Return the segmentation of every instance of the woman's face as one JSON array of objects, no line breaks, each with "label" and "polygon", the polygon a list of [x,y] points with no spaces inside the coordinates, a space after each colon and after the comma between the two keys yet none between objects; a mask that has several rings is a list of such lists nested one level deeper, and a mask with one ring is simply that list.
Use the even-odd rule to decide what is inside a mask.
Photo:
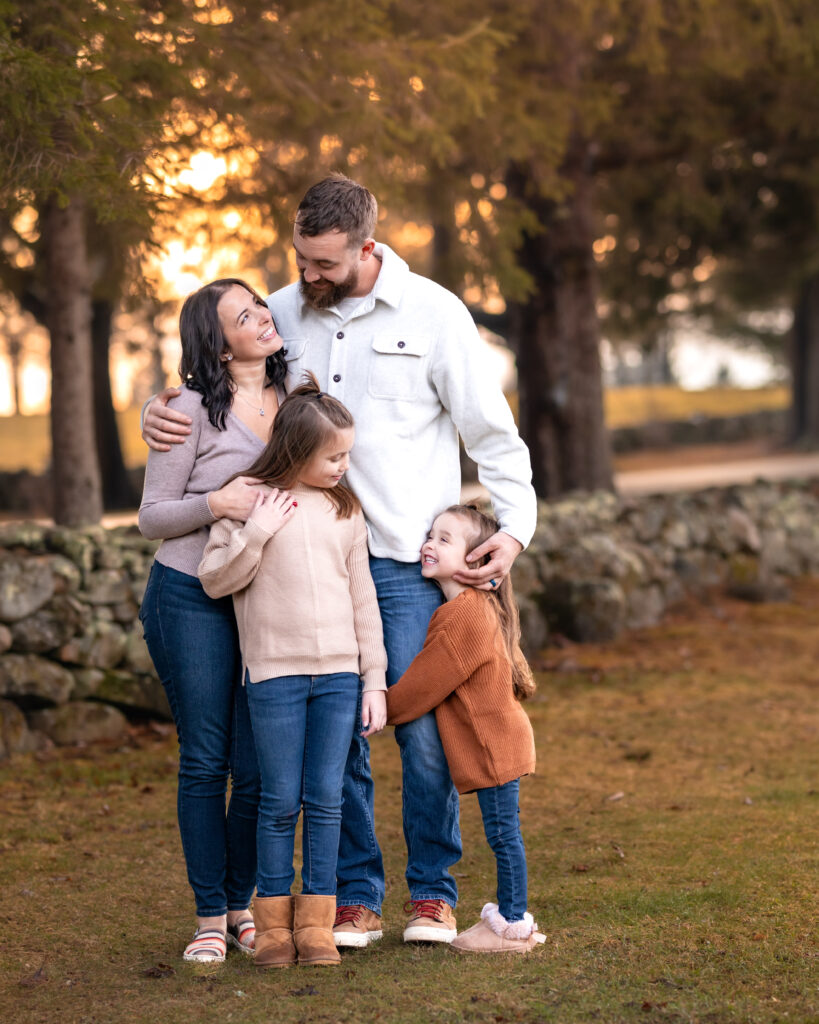
[{"label": "woman's face", "polygon": [[231,285],[222,296],[217,305],[217,311],[227,347],[221,357],[225,361],[229,353],[236,362],[262,362],[281,348],[283,343],[277,332],[270,312],[266,304],[240,285]]}]

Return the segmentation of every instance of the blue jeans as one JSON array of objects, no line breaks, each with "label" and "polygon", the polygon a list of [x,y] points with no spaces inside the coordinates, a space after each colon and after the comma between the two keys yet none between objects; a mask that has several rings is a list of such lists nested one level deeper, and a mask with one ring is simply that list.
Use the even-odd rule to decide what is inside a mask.
[{"label": "blue jeans", "polygon": [[[217,916],[249,906],[256,877],[256,829],[259,792],[259,773],[245,690],[241,683],[241,658],[231,597],[217,600],[207,597],[198,579],[154,561],[140,611],[148,649],[166,693],[176,726],[180,751],[177,802],[179,826],[189,881],[194,893],[198,917]],[[231,781],[231,797],[226,811],[227,779]]]},{"label": "blue jeans", "polygon": [[[408,854],[406,876],[411,899],[441,899],[455,907],[458,887],[448,869],[461,858],[458,797],[452,783],[433,712],[414,721],[395,727],[395,736],[400,748],[403,774],[403,825]],[[339,847],[337,904],[344,905],[360,904],[379,914],[385,891],[383,861],[374,831],[373,786],[369,762],[369,743],[355,732],[349,754],[344,779],[341,838]],[[390,559],[370,557],[370,567],[379,602],[388,659],[387,686],[395,684],[423,645],[431,616],[443,600],[439,587],[422,577],[419,563],[403,563]]]},{"label": "blue jeans", "polygon": [[487,840],[496,858],[497,874],[497,900],[500,913],[509,922],[522,920],[527,908],[527,868],[525,850],[519,823],[519,778],[500,786],[476,790]]},{"label": "blue jeans", "polygon": [[258,828],[258,864],[257,893],[262,897],[289,895],[294,876],[293,860],[295,829],[299,813],[303,808],[303,894],[332,895],[336,892],[336,870],[341,822],[342,786],[346,758],[357,721],[361,683],[358,674],[338,673],[317,676],[303,675],[279,677],[255,683],[247,681],[248,703],[255,736],[262,780]]}]

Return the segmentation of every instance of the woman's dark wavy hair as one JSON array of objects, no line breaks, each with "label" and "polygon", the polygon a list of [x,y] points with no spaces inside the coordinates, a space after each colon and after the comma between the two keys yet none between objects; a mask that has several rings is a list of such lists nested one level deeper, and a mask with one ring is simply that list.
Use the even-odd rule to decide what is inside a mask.
[{"label": "woman's dark wavy hair", "polygon": [[[231,286],[242,286],[259,304],[267,305],[251,286],[241,279],[225,278],[210,282],[187,297],[182,307],[179,324],[182,352],[179,373],[185,385],[202,395],[202,404],[207,409],[209,422],[220,431],[225,429],[227,415],[233,401],[234,381],[228,364],[220,359],[227,347],[217,311],[218,302]],[[266,359],[267,387],[282,383],[286,375],[286,362],[281,349]]]}]

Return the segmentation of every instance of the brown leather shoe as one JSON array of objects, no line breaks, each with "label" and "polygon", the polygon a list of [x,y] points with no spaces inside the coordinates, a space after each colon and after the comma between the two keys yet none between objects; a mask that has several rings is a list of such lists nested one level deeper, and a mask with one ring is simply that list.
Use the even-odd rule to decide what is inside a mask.
[{"label": "brown leather shoe", "polygon": [[336,908],[335,922],[333,930],[334,940],[337,947],[343,947],[362,948],[382,938],[383,934],[381,917],[362,905],[343,905]]},{"label": "brown leather shoe", "polygon": [[258,897],[254,899],[253,909],[256,926],[256,950],[254,960],[255,966],[262,968],[291,966],[297,963],[297,955],[293,937],[293,900],[292,896]]},{"label": "brown leather shoe", "polygon": [[301,894],[294,897],[293,935],[300,965],[339,965],[342,959],[336,948],[333,934],[336,906],[336,896],[312,895]]},{"label": "brown leather shoe", "polygon": [[403,909],[411,915],[403,933],[403,942],[451,942],[457,936],[457,926],[452,908],[443,900],[409,900]]}]

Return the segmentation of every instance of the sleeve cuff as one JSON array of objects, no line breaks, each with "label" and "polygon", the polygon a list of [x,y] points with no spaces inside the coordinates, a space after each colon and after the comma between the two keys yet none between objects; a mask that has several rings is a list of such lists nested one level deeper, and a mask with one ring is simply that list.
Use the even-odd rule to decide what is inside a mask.
[{"label": "sleeve cuff", "polygon": [[385,674],[384,670],[372,669],[365,673],[363,677],[364,684],[363,687],[363,692],[382,691],[386,692],[387,688]]}]

